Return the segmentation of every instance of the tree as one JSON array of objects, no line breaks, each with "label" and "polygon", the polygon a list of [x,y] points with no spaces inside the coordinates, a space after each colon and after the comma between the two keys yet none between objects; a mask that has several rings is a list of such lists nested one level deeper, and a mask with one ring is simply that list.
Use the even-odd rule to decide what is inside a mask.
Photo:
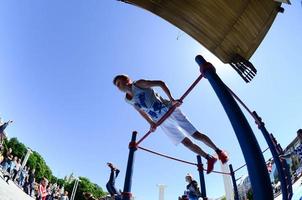
[{"label": "tree", "polygon": [[[44,159],[38,152],[34,151],[32,151],[32,153],[29,157],[27,162],[27,166],[31,169],[35,169],[35,174],[36,182],[40,182],[40,180],[44,177],[48,179],[51,183],[57,183],[60,187],[64,186],[65,189],[71,194],[73,188],[74,182],[68,183],[63,179],[58,178],[53,175],[51,170],[47,164],[46,163]],[[96,184],[92,183],[89,179],[84,177],[80,177],[80,180],[75,198],[77,200],[84,200],[84,198],[82,194],[84,192],[89,192],[91,193],[97,198],[104,196],[106,194],[102,189],[101,187]],[[5,154],[8,148],[12,148],[13,152],[13,155],[23,159],[26,154],[27,150],[27,148],[23,143],[19,142],[17,138],[12,138],[9,140],[5,139],[3,144],[4,148],[4,152]]]},{"label": "tree", "polygon": [[57,179],[57,185],[61,186],[60,187],[64,186],[65,188],[66,183],[64,179],[59,179],[61,178]]},{"label": "tree", "polygon": [[6,150],[9,148],[12,148],[13,152],[13,155],[18,157],[19,158],[23,159],[27,151],[27,149],[25,145],[23,143],[19,142],[17,138],[11,138],[8,142],[7,140],[7,145],[5,145],[7,149]]},{"label": "tree", "polygon": [[53,174],[49,180],[51,184],[52,183],[53,184],[58,182],[58,178],[55,176]]},{"label": "tree", "polygon": [[[80,181],[79,180],[78,188],[75,195],[75,199],[78,200],[84,200],[83,193],[84,192],[90,192],[94,197],[99,198],[105,195],[106,194],[102,189],[101,187],[96,184],[92,183],[88,178],[84,177],[79,177]],[[66,190],[71,194],[75,181],[75,180],[70,183],[67,183],[65,186],[65,190]]]},{"label": "tree", "polygon": [[38,183],[43,177],[44,177],[50,180],[52,177],[52,172],[50,168],[47,165],[45,161],[41,155],[38,152],[34,151],[33,152],[29,157],[27,164],[31,169],[35,169],[35,176]]}]

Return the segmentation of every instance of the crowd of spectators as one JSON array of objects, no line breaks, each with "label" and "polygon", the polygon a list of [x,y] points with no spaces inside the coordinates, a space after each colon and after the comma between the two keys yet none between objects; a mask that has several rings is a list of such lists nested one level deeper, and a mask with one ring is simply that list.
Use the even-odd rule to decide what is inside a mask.
[{"label": "crowd of spectators", "polygon": [[31,169],[30,167],[26,166],[22,166],[21,162],[21,158],[13,155],[13,149],[9,148],[3,156],[3,158],[0,162],[0,170],[4,180],[9,184],[14,183],[27,194],[39,200],[69,200],[68,192],[63,190],[65,189],[56,184],[51,184],[46,178],[42,178],[42,180],[38,183],[36,182],[35,173],[35,169]]}]

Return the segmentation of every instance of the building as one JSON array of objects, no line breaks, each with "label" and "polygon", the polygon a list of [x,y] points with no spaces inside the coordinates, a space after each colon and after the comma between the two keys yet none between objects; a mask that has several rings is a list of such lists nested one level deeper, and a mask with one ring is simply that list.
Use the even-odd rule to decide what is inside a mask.
[{"label": "building", "polygon": [[246,200],[247,198],[247,194],[248,192],[251,188],[251,183],[248,175],[245,176],[241,178],[239,183],[238,186],[238,192],[239,200]]}]

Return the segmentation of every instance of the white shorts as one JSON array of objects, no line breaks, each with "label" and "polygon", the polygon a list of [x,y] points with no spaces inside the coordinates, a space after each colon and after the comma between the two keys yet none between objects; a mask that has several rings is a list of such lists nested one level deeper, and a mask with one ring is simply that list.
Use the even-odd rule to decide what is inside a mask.
[{"label": "white shorts", "polygon": [[184,138],[188,136],[192,136],[197,130],[186,117],[181,111],[179,108],[176,108],[174,112],[163,122],[160,126],[168,137],[170,138],[175,145],[177,145],[182,142]]}]

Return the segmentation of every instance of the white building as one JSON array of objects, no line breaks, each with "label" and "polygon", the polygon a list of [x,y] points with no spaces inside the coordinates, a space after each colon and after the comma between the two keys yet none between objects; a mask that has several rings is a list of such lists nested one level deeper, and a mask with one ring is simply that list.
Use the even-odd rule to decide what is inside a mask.
[{"label": "white building", "polygon": [[240,183],[238,185],[238,192],[239,200],[246,200],[247,198],[247,194],[248,192],[251,188],[251,183],[248,175],[247,175],[243,177],[242,176]]}]

